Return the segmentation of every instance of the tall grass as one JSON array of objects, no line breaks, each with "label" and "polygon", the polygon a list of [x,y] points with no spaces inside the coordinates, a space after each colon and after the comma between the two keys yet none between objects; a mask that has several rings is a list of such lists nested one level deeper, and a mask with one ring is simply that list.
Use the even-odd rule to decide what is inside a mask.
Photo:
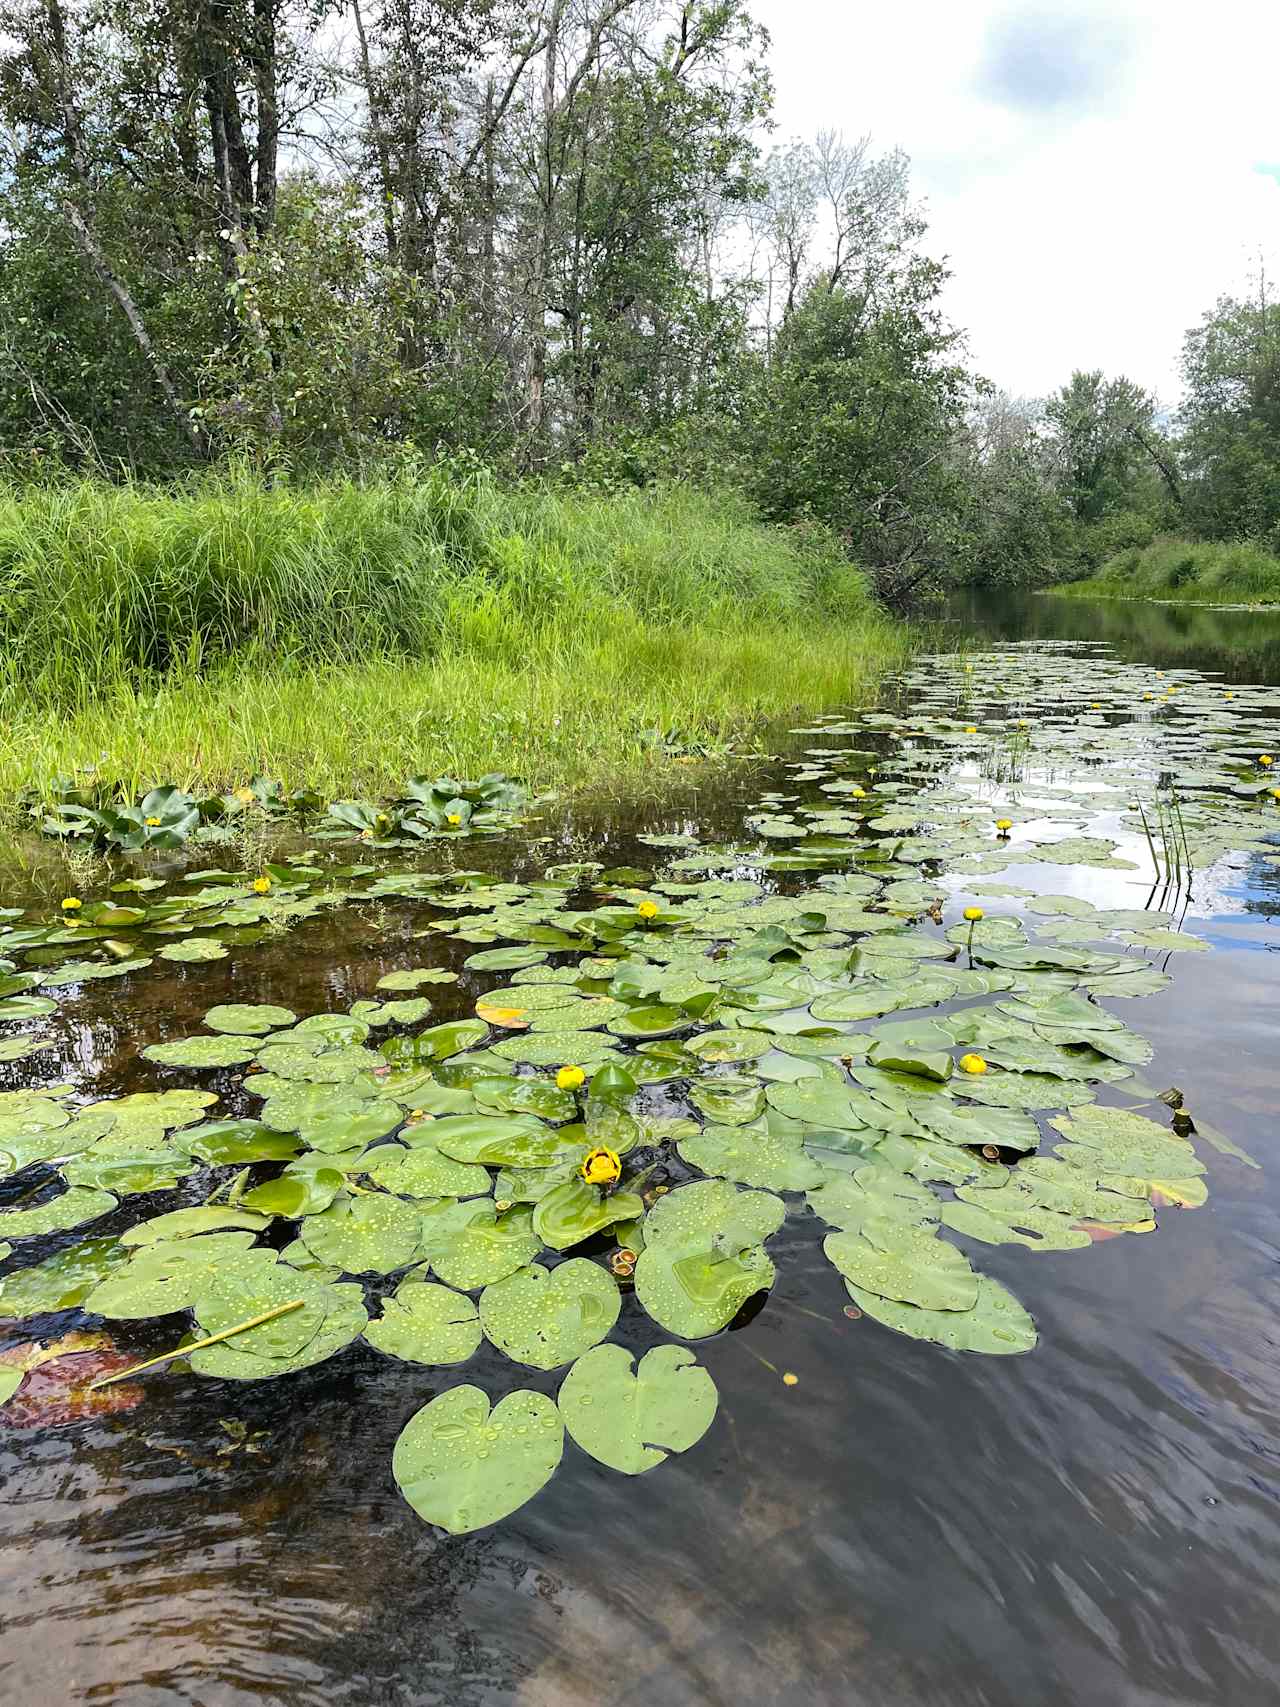
[{"label": "tall grass", "polygon": [[734,499],[679,490],[606,496],[501,490],[482,477],[459,483],[434,473],[411,485],[338,480],[297,490],[237,480],[172,491],[84,483],[0,497],[0,799],[89,764],[129,791],[160,780],[221,789],[258,771],[334,793],[385,790],[416,770],[509,768],[538,782],[576,784],[653,765],[645,731],[679,729],[687,741],[725,742],[774,714],[864,697],[905,651],[907,637],[872,605],[862,578],[823,537],[763,527]]},{"label": "tall grass", "polygon": [[1054,589],[1067,596],[1106,596],[1169,600],[1184,603],[1280,603],[1280,559],[1250,543],[1194,542],[1165,535],[1142,547],[1132,547],[1110,558],[1095,576]]}]

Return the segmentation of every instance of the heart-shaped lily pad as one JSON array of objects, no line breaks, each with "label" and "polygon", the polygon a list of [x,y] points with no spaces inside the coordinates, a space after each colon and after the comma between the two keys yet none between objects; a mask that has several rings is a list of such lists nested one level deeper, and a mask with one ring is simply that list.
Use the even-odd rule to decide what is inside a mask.
[{"label": "heart-shaped lily pad", "polygon": [[573,1360],[608,1335],[617,1319],[621,1302],[616,1282],[597,1264],[576,1257],[550,1271],[535,1262],[483,1290],[478,1307],[485,1336],[512,1359],[539,1369],[552,1369]]},{"label": "heart-shaped lily pad", "polygon": [[556,1405],[542,1394],[522,1390],[508,1395],[491,1409],[487,1395],[472,1385],[453,1388],[418,1411],[396,1441],[392,1465],[394,1477],[404,1496],[421,1517],[453,1534],[464,1534],[501,1520],[520,1508],[545,1485],[559,1464],[563,1450],[563,1426]]},{"label": "heart-shaped lily pad", "polygon": [[578,1359],[562,1383],[557,1402],[568,1433],[581,1448],[610,1468],[632,1476],[658,1466],[670,1453],[687,1451],[696,1443],[714,1421],[718,1400],[715,1384],[687,1348],[667,1345],[651,1349],[634,1368],[635,1354],[620,1345],[598,1345]]},{"label": "heart-shaped lily pad", "polygon": [[477,1306],[471,1299],[447,1287],[410,1277],[401,1282],[394,1295],[382,1301],[382,1316],[371,1319],[363,1335],[371,1344],[385,1353],[405,1361],[431,1365],[450,1365],[465,1362],[475,1353],[483,1337]]}]

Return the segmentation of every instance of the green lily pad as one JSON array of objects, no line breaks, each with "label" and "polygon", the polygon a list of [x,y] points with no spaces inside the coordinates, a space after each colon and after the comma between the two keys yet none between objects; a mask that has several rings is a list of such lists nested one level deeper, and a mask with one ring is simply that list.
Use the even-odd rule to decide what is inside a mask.
[{"label": "green lily pad", "polygon": [[368,1175],[377,1185],[393,1194],[418,1198],[437,1197],[467,1198],[486,1194],[492,1190],[492,1179],[486,1168],[457,1161],[429,1143],[421,1142],[408,1151],[398,1146],[386,1146],[375,1153],[378,1159]]},{"label": "green lily pad", "polygon": [[570,1176],[550,1185],[546,1191],[538,1193],[533,1214],[533,1229],[542,1243],[552,1249],[564,1251],[621,1221],[636,1218],[644,1213],[643,1199],[633,1193],[620,1190],[606,1196],[580,1176],[575,1160]]},{"label": "green lily pad", "polygon": [[287,1161],[296,1155],[301,1147],[300,1141],[293,1136],[272,1131],[254,1120],[210,1122],[175,1134],[175,1142],[181,1149],[213,1166],[242,1166],[262,1161]]},{"label": "green lily pad", "polygon": [[506,1116],[476,1116],[441,1117],[431,1123],[431,1142],[446,1155],[460,1162],[489,1165],[528,1166],[549,1165],[561,1155],[564,1147],[562,1139],[535,1117],[526,1115]]},{"label": "green lily pad", "polygon": [[265,1182],[245,1192],[239,1201],[244,1207],[268,1216],[290,1219],[318,1216],[328,1209],[345,1184],[344,1175],[336,1169],[320,1167],[299,1175],[286,1172],[276,1179]]},{"label": "green lily pad", "polygon": [[85,1310],[115,1319],[136,1320],[189,1308],[215,1275],[238,1271],[253,1271],[274,1265],[274,1253],[252,1247],[256,1234],[248,1230],[211,1232],[199,1236],[157,1241],[136,1249],[127,1264],[113,1272],[89,1294],[84,1303]]},{"label": "green lily pad", "polygon": [[422,1217],[421,1253],[428,1258],[437,1277],[445,1284],[465,1292],[497,1282],[531,1261],[543,1244],[532,1228],[532,1210],[521,1204],[500,1215],[492,1204],[473,1200],[452,1207],[463,1213],[464,1219]]},{"label": "green lily pad", "polygon": [[223,943],[214,938],[194,938],[188,940],[167,944],[158,951],[158,957],[169,962],[198,964],[217,961],[228,957],[229,951]]},{"label": "green lily pad", "polygon": [[393,1296],[382,1300],[382,1315],[371,1319],[363,1334],[366,1340],[380,1351],[408,1362],[432,1365],[450,1365],[469,1361],[480,1345],[483,1335],[476,1303],[450,1288],[410,1277],[401,1282]]},{"label": "green lily pad", "polygon": [[741,1029],[709,1031],[689,1040],[687,1048],[703,1062],[738,1063],[756,1059],[774,1047],[775,1039],[766,1032]]},{"label": "green lily pad", "polygon": [[764,1087],[759,1080],[738,1075],[701,1079],[690,1088],[689,1101],[708,1119],[722,1125],[745,1125],[759,1118],[765,1107]]},{"label": "green lily pad", "polygon": [[144,1058],[165,1066],[200,1068],[222,1068],[243,1064],[253,1059],[258,1049],[257,1043],[245,1043],[235,1036],[194,1036],[163,1044],[150,1045],[139,1051]]},{"label": "green lily pad", "polygon": [[578,1359],[562,1383],[557,1402],[568,1433],[581,1448],[608,1467],[633,1476],[662,1464],[670,1453],[688,1451],[704,1435],[714,1419],[719,1398],[714,1383],[687,1348],[669,1345],[652,1348],[636,1366],[634,1353],[619,1345],[598,1345]]},{"label": "green lily pad", "polygon": [[563,1425],[554,1403],[542,1394],[524,1391],[509,1394],[490,1410],[488,1397],[477,1387],[466,1385],[451,1389],[418,1411],[396,1440],[392,1468],[397,1485],[419,1516],[453,1534],[465,1534],[501,1520],[520,1508],[545,1485],[559,1464],[563,1450]]},{"label": "green lily pad", "polygon": [[412,1207],[391,1196],[379,1194],[332,1206],[318,1214],[308,1215],[299,1228],[300,1239],[318,1260],[351,1274],[392,1272],[413,1262],[419,1243],[420,1217]]},{"label": "green lily pad", "polygon": [[54,1253],[38,1264],[13,1271],[0,1280],[0,1319],[20,1320],[35,1315],[80,1307],[92,1290],[127,1260],[129,1252],[113,1238],[87,1240]]},{"label": "green lily pad", "polygon": [[868,1292],[930,1310],[957,1311],[972,1309],[977,1297],[978,1279],[961,1251],[937,1237],[935,1231],[906,1225],[897,1219],[868,1218],[860,1233],[842,1232],[828,1235],[823,1244],[824,1253],[846,1279]]},{"label": "green lily pad", "polygon": [[680,1140],[678,1148],[683,1161],[705,1173],[742,1184],[777,1191],[806,1191],[821,1184],[825,1171],[805,1154],[798,1140],[784,1139],[768,1129],[764,1121],[748,1126],[708,1126],[697,1136]]},{"label": "green lily pad", "polygon": [[483,1290],[479,1304],[480,1319],[486,1337],[513,1360],[540,1369],[553,1369],[571,1361],[602,1340],[616,1322],[622,1304],[617,1284],[598,1264],[576,1257],[549,1271],[538,1263],[531,1264]]},{"label": "green lily pad", "polygon": [[[124,1247],[140,1247],[203,1234],[231,1230],[261,1230],[269,1225],[269,1217],[240,1207],[233,1208],[216,1205],[199,1205],[164,1213],[137,1224],[120,1235],[120,1244]],[[251,1237],[222,1248],[227,1252],[249,1247],[252,1243]]]},{"label": "green lily pad", "polygon": [[868,1315],[894,1331],[956,1350],[992,1354],[1016,1354],[1033,1350],[1038,1338],[1033,1320],[1023,1307],[1001,1284],[988,1276],[978,1276],[978,1296],[972,1308],[966,1311],[926,1309],[880,1296],[846,1281],[846,1288],[853,1302]]},{"label": "green lily pad", "polygon": [[37,1207],[23,1210],[0,1210],[0,1235],[9,1240],[41,1235],[74,1227],[99,1218],[117,1207],[117,1199],[108,1191],[73,1185],[60,1195]]},{"label": "green lily pad", "polygon": [[323,1288],[306,1294],[308,1301],[320,1297],[325,1312],[314,1337],[299,1351],[290,1356],[261,1356],[238,1347],[239,1337],[189,1354],[189,1365],[195,1373],[212,1378],[258,1380],[291,1373],[328,1359],[353,1341],[364,1330],[368,1320],[359,1285],[351,1283],[331,1284],[295,1270],[297,1283],[282,1279],[290,1265],[279,1263],[273,1280],[298,1297],[297,1286]]}]

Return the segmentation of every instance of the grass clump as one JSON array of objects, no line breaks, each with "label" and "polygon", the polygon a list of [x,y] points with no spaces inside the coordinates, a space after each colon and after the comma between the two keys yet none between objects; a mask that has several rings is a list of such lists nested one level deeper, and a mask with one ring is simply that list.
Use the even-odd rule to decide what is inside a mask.
[{"label": "grass clump", "polygon": [[1102,596],[1165,600],[1191,604],[1245,604],[1280,603],[1280,559],[1257,546],[1241,542],[1196,542],[1164,535],[1145,546],[1128,548],[1109,559],[1095,576],[1054,589],[1063,596]]},{"label": "grass clump", "polygon": [[130,794],[163,780],[197,791],[229,788],[256,772],[328,793],[387,792],[413,772],[511,770],[536,783],[575,786],[653,767],[652,731],[677,731],[682,743],[722,745],[773,715],[865,697],[906,651],[906,633],[877,611],[859,574],[825,535],[765,527],[736,499],[681,490],[610,495],[501,490],[483,475],[460,480],[432,471],[413,482],[337,480],[293,490],[240,479],[169,490],[82,483],[0,496],[0,800],[90,765]]}]

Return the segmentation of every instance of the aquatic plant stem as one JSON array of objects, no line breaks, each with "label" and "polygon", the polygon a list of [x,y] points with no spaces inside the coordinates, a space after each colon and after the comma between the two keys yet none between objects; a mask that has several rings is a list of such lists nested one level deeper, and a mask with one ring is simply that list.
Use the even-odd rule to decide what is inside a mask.
[{"label": "aquatic plant stem", "polygon": [[211,1336],[173,1350],[92,1382],[86,1391],[91,1392],[111,1384],[128,1379],[142,1372],[192,1352],[212,1346],[301,1307],[306,1300],[298,1299],[283,1304]]}]

